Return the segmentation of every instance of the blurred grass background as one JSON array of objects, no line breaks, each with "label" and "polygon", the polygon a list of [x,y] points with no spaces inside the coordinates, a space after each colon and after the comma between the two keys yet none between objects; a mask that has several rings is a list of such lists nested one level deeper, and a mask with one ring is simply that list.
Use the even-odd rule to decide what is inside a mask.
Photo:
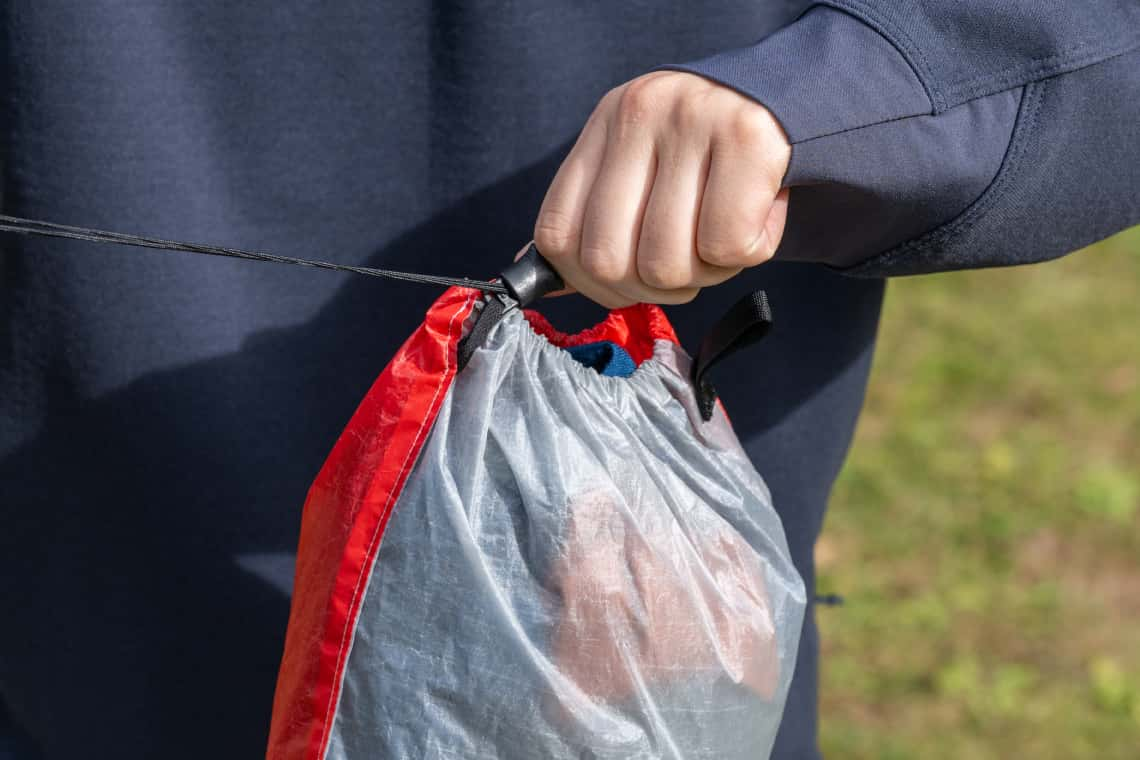
[{"label": "blurred grass background", "polygon": [[820,591],[844,594],[846,606],[819,609],[823,653],[821,741],[828,759],[924,760],[1001,758],[1135,760],[1140,757],[1140,227],[1061,260],[1036,266],[902,279],[890,283],[867,404],[817,551]]}]

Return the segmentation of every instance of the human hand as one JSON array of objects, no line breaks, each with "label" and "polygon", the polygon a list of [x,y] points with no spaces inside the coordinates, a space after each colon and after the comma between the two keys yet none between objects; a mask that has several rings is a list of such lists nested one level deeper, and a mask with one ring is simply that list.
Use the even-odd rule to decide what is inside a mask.
[{"label": "human hand", "polygon": [[641,302],[672,304],[691,301],[701,288],[721,283],[744,269],[770,260],[780,241],[786,220],[788,191],[779,189],[792,152],[782,128],[765,107],[733,90],[696,75],[679,72],[652,72],[613,89],[601,99],[549,188],[535,225],[535,244],[571,288],[610,309]]},{"label": "human hand", "polygon": [[567,506],[569,518],[563,551],[553,566],[547,586],[561,602],[551,639],[551,659],[560,674],[571,679],[581,691],[596,701],[621,702],[661,686],[684,684],[699,689],[701,680],[725,680],[746,686],[765,699],[772,699],[779,683],[780,659],[773,612],[764,574],[746,541],[724,522],[707,526],[687,537],[687,552],[676,552],[675,535],[680,526],[669,516],[668,506],[642,494],[622,501],[600,489],[576,495]]}]

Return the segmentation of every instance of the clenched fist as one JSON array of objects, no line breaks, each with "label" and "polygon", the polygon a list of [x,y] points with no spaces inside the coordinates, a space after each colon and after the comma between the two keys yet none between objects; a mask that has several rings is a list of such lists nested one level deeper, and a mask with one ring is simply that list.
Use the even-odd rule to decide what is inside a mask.
[{"label": "clenched fist", "polygon": [[781,127],[766,108],[728,88],[690,73],[655,72],[633,80],[607,93],[595,109],[548,190],[536,223],[535,244],[571,287],[606,307],[615,308],[638,302],[673,304],[691,301],[702,287],[714,285],[772,257],[784,230],[788,193],[779,189],[792,152]]}]

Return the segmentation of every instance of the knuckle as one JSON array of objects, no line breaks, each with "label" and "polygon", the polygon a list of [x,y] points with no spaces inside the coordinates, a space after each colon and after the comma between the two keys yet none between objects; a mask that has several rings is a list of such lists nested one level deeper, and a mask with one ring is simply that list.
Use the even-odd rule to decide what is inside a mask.
[{"label": "knuckle", "polygon": [[706,93],[700,92],[680,99],[675,104],[673,108],[673,122],[679,132],[684,133],[694,130],[706,117],[709,111],[709,100]]},{"label": "knuckle", "polygon": [[593,114],[595,116],[606,111],[616,109],[621,100],[625,88],[620,86],[609,90],[602,96]]},{"label": "knuckle", "polygon": [[749,103],[747,106],[735,109],[731,116],[727,119],[726,126],[729,139],[739,144],[750,145],[760,144],[766,140],[769,134],[770,128],[765,111]]},{"label": "knuckle", "polygon": [[689,279],[682,267],[676,265],[673,261],[654,256],[639,255],[638,262],[638,276],[645,285],[658,290],[674,290],[682,288],[689,284]]},{"label": "knuckle", "polygon": [[642,78],[633,81],[626,85],[618,100],[617,109],[617,119],[619,124],[629,127],[643,124],[659,106],[661,98],[660,87],[653,78],[646,79]]},{"label": "knuckle", "polygon": [[555,210],[542,210],[539,215],[535,225],[534,234],[535,244],[544,256],[557,258],[568,255],[576,245],[576,234],[573,220],[568,214]]},{"label": "knuckle", "polygon": [[739,266],[748,256],[748,245],[728,238],[722,235],[705,235],[699,236],[697,246],[699,258],[706,263],[714,266],[725,267]]},{"label": "knuckle", "polygon": [[609,121],[613,115],[617,113],[621,105],[621,98],[625,95],[626,87],[617,87],[605,93],[594,108],[594,112],[589,117],[586,123],[593,122],[604,125],[606,121]]},{"label": "knuckle", "polygon": [[780,241],[771,239],[768,235],[761,235],[754,245],[748,259],[748,264],[753,265],[767,262],[774,258],[776,252]]},{"label": "knuckle", "polygon": [[621,269],[616,250],[612,247],[600,242],[594,242],[583,245],[581,252],[580,262],[582,270],[596,281],[605,284],[611,284],[621,280]]}]

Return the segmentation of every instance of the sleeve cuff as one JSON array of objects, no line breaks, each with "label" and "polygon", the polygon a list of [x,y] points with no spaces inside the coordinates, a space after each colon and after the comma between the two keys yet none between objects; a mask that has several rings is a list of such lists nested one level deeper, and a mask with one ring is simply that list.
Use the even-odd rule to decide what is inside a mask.
[{"label": "sleeve cuff", "polygon": [[904,57],[878,32],[843,11],[817,6],[788,26],[752,46],[722,53],[695,62],[662,66],[659,70],[682,71],[700,75],[729,87],[763,104],[780,122],[792,144],[832,134],[931,112],[931,104],[923,87]]}]

